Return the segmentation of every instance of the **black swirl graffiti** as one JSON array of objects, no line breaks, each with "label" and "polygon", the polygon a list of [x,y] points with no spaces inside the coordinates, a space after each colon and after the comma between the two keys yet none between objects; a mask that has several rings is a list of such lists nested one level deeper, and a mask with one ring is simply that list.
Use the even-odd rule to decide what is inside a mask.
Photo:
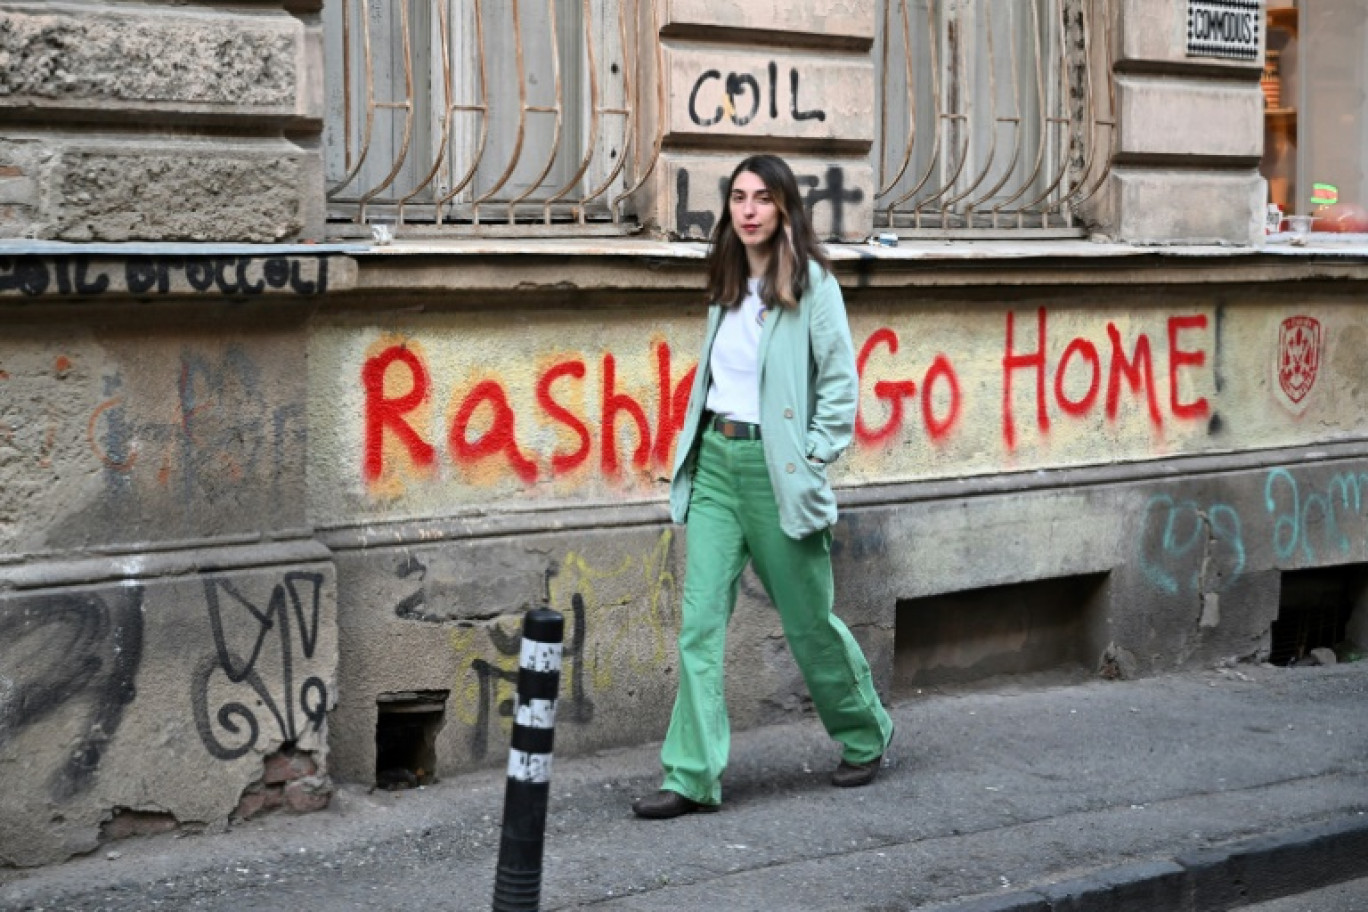
[{"label": "black swirl graffiti", "polygon": [[[820,204],[830,205],[831,221],[828,236],[840,239],[845,233],[844,219],[848,204],[858,204],[864,200],[864,191],[858,187],[847,187],[845,171],[840,166],[828,166],[823,175],[798,174],[797,181],[804,194],[803,203],[810,218],[815,218],[816,207]],[[715,223],[715,215],[711,209],[690,209],[690,172],[685,168],[679,168],[676,174],[675,232],[681,237],[710,237]],[[725,201],[729,194],[729,176],[722,176],[718,183],[718,200]]]},{"label": "black swirl graffiti", "polygon": [[[295,743],[303,732],[298,716],[302,716],[307,727],[318,732],[327,714],[328,690],[322,679],[312,674],[299,685],[297,707],[295,700],[295,649],[292,632],[292,618],[300,636],[299,651],[305,661],[314,657],[318,642],[323,576],[318,573],[291,571],[274,588],[264,610],[243,595],[227,577],[205,577],[204,588],[215,648],[197,664],[192,683],[192,707],[197,729],[207,750],[218,759],[233,760],[253,749],[261,735],[261,721],[250,703],[230,699],[211,712],[209,690],[218,671],[232,684],[244,684],[254,693],[256,706],[265,708],[274,720],[282,740]],[[281,697],[278,701],[257,669],[267,638],[276,631],[279,641]],[[229,645],[224,620],[225,610],[236,607],[238,619],[257,626],[247,629],[247,639],[255,638],[246,659]],[[215,729],[215,722],[231,743],[224,743]]]},{"label": "black swirl graffiti", "polygon": [[143,589],[137,585],[107,591],[109,602],[94,592],[62,592],[17,600],[0,607],[0,658],[17,658],[0,705],[0,747],[23,730],[43,720],[88,707],[88,723],[64,765],[53,771],[48,783],[50,797],[60,803],[88,789],[107,748],[121,725],[125,709],[136,697],[135,678],[141,663],[143,644]]}]

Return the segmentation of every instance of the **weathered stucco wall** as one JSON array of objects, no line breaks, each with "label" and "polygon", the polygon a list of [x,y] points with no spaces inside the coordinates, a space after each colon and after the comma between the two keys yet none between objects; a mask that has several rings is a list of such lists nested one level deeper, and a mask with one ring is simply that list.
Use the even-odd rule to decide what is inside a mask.
[{"label": "weathered stucco wall", "polygon": [[[846,290],[862,385],[856,442],[834,471],[846,505],[834,545],[843,613],[867,647],[882,687],[921,669],[976,677],[1036,648],[1044,632],[1006,625],[922,656],[896,658],[900,611],[919,598],[1043,580],[1095,578],[1106,582],[1079,610],[1068,655],[1088,669],[1110,653],[1124,655],[1126,673],[1148,673],[1266,651],[1279,600],[1278,569],[1357,562],[1367,548],[1356,462],[1305,470],[1297,466],[1308,451],[1352,457],[1365,432],[1365,368],[1358,357],[1368,320],[1345,289],[1326,286],[1094,287],[978,292],[853,287]],[[664,521],[663,498],[704,315],[690,296],[575,309],[553,297],[539,309],[481,309],[476,296],[430,312],[352,312],[316,319],[310,339],[310,505],[340,566],[343,691],[334,718],[336,770],[361,779],[373,774],[377,694],[420,690],[450,692],[446,722],[436,739],[440,770],[496,761],[508,729],[519,612],[546,601],[572,619],[567,649],[568,709],[557,742],[570,752],[663,733],[673,692],[673,632],[684,539]],[[802,706],[803,690],[762,590],[748,579],[732,632],[730,705],[737,725],[759,724]],[[1342,494],[1328,517],[1304,498],[1328,485]],[[1294,526],[1311,550],[1286,541]]]},{"label": "weathered stucco wall", "polygon": [[[304,485],[307,433],[305,290],[318,288],[320,258],[68,258],[57,256],[0,260],[0,590],[0,864],[38,865],[92,849],[103,839],[179,826],[212,829],[276,804],[311,810],[327,802],[327,713],[337,696],[336,572],[329,551],[309,537]],[[292,296],[271,308],[224,301],[224,287]]]},{"label": "weathered stucco wall", "polygon": [[[558,752],[567,755],[660,738],[672,700],[685,531],[667,523],[663,495],[703,323],[693,255],[671,262],[525,260],[516,277],[536,290],[427,292],[422,264],[408,272],[416,291],[359,291],[397,261],[294,250],[243,257],[43,255],[0,262],[0,779],[0,859],[17,865],[53,861],[120,835],[174,825],[214,827],[278,803],[305,809],[326,802],[329,777],[371,782],[377,774],[377,731],[395,700],[434,710],[429,776],[502,763],[507,748],[521,611],[545,603],[568,617]],[[1360,281],[1277,280],[1278,268],[1221,266],[1196,284],[1175,268],[1130,285],[1083,261],[1043,285],[1033,267],[997,265],[996,277],[864,260],[842,268],[862,385],[855,445],[836,469],[844,511],[833,542],[841,612],[866,648],[885,695],[926,673],[957,680],[1057,660],[1090,674],[1106,659],[1130,675],[1266,653],[1284,571],[1368,562],[1363,342]],[[729,641],[729,703],[738,728],[803,713],[806,694],[760,585],[747,574]],[[1058,580],[1064,608],[993,616],[975,631],[955,631],[956,613],[931,599]],[[438,285],[510,281],[475,254]],[[539,279],[579,277],[592,265],[596,284],[584,297]]]},{"label": "weathered stucco wall", "polygon": [[[181,543],[272,532],[298,535],[308,522],[303,481],[307,447],[306,302],[328,289],[328,257],[282,253],[270,255],[100,257],[87,255],[0,257],[0,300],[12,301],[0,338],[0,441],[6,483],[0,490],[0,564],[33,555]],[[23,306],[75,295],[86,303],[38,313]],[[334,257],[333,280],[347,274]],[[161,311],[151,301],[179,301]],[[130,296],[149,304],[128,308]]]},{"label": "weathered stucco wall", "polygon": [[[950,491],[861,499],[852,490],[833,544],[839,611],[865,646],[883,693],[891,697],[896,680],[930,672],[946,679],[975,680],[1019,664],[1040,669],[1036,647],[1066,648],[1070,668],[1095,673],[1113,656],[1122,675],[1151,674],[1267,654],[1284,570],[1363,563],[1368,558],[1367,459],[1336,452],[1306,463],[1304,451],[1274,451],[1254,457],[1216,457],[1185,472],[1169,463],[1126,479],[1099,475],[999,493]],[[446,524],[418,524],[377,533],[372,541],[403,536],[403,541],[357,549],[337,543],[341,604],[340,699],[330,721],[336,774],[365,781],[376,773],[372,742],[379,695],[424,690],[449,694],[435,749],[439,774],[502,761],[510,730],[520,611],[545,602],[567,616],[566,659],[556,749],[566,755],[662,737],[673,698],[678,601],[686,542],[683,531],[660,523],[596,529],[590,516],[583,528],[467,539]],[[763,724],[804,710],[806,694],[762,589],[747,573],[729,635],[729,709],[738,729]],[[1096,579],[1097,595],[1064,609],[1078,618],[1067,642],[1006,611],[989,627],[900,650],[900,628],[919,619],[952,627],[954,618],[913,619],[903,606],[928,597],[1038,581]]]},{"label": "weathered stucco wall", "polygon": [[[315,776],[268,783],[267,756],[299,750],[323,769],[327,750],[327,712],[337,697],[334,571],[321,547],[297,547],[192,554],[139,554],[110,562],[105,584],[43,587],[0,594],[0,767],[6,787],[0,795],[0,861],[21,865],[44,863],[93,849],[125,817],[150,819],[166,826],[223,827],[233,812],[250,815],[252,795],[270,783],[280,787],[272,798],[303,810],[326,804],[327,783]],[[244,562],[291,561],[278,566],[243,567]],[[233,569],[212,569],[214,561],[238,563]]]},{"label": "weathered stucco wall", "polygon": [[0,556],[182,541],[303,528],[306,516],[302,476],[307,441],[306,394],[299,351],[304,339],[297,326],[183,326],[149,333],[145,324],[120,325],[117,318],[104,325],[9,327],[0,340],[0,421],[6,429],[6,484],[0,494]]},{"label": "weathered stucco wall", "polygon": [[[48,863],[129,833],[180,825],[213,828],[279,803],[306,810],[326,802],[329,775],[373,782],[383,707],[437,708],[427,775],[500,764],[507,743],[520,611],[545,602],[570,619],[557,751],[568,754],[659,738],[670,708],[684,531],[668,526],[661,502],[701,329],[699,250],[624,238],[554,254],[534,243],[435,249],[413,258],[223,247],[323,234],[323,39],[318,0],[184,4],[0,1],[0,238],[58,239],[83,245],[5,245],[0,272],[0,864]],[[950,637],[919,653],[899,641],[926,597],[1039,580],[1088,578],[1063,654],[1089,668],[1105,653],[1135,674],[1265,649],[1282,570],[1368,560],[1361,485],[1366,480],[1361,259],[1322,284],[1333,268],[1230,262],[1219,280],[1187,261],[1135,265],[1130,288],[1096,254],[1050,245],[1054,266],[983,255],[967,268],[949,249],[842,253],[862,378],[857,444],[835,471],[845,509],[833,543],[842,613],[867,649],[881,687],[930,667],[982,675],[1062,635],[1007,618],[973,641]],[[638,61],[642,77],[636,145],[662,152],[633,203],[644,228],[683,238],[708,235],[738,151],[782,150],[795,166],[805,205],[822,237],[859,242],[874,225],[878,5],[871,0],[770,0],[749,4],[657,3],[661,56]],[[1092,219],[1103,234],[1146,243],[1256,241],[1260,222],[1257,67],[1183,57],[1179,0],[1123,0],[1114,36],[1119,118],[1111,183],[1095,195]],[[803,711],[807,697],[759,585],[747,575],[730,641],[730,702],[738,727]],[[169,251],[103,242],[209,241]],[[358,289],[358,267],[398,280]]]}]

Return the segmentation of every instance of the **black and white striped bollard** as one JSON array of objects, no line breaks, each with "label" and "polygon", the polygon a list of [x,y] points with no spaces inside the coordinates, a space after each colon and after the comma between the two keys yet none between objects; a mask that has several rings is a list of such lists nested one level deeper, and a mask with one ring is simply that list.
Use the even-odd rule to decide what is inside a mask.
[{"label": "black and white striped bollard", "polygon": [[515,716],[510,748],[501,840],[494,891],[493,912],[535,912],[539,909],[544,835],[548,803],[556,705],[558,695],[564,627],[564,616],[548,608],[530,609],[524,617]]}]

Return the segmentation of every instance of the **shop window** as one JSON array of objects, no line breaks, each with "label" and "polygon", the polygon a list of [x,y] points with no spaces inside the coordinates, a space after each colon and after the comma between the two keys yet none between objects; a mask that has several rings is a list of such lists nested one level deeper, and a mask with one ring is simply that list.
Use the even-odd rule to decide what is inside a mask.
[{"label": "shop window", "polygon": [[1263,86],[1265,105],[1265,148],[1260,170],[1268,182],[1271,232],[1368,233],[1368,5],[1361,0],[1268,0]]}]

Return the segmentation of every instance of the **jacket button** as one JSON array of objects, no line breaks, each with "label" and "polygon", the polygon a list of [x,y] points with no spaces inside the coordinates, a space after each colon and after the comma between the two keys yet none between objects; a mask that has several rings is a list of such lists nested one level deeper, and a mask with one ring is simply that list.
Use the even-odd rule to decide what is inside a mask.
[{"label": "jacket button", "polygon": [[787,419],[792,419],[794,414],[792,408],[786,408],[784,412],[784,417]]},{"label": "jacket button", "polygon": [[788,463],[786,466],[786,471],[791,474],[796,471],[796,466],[792,463]]}]

